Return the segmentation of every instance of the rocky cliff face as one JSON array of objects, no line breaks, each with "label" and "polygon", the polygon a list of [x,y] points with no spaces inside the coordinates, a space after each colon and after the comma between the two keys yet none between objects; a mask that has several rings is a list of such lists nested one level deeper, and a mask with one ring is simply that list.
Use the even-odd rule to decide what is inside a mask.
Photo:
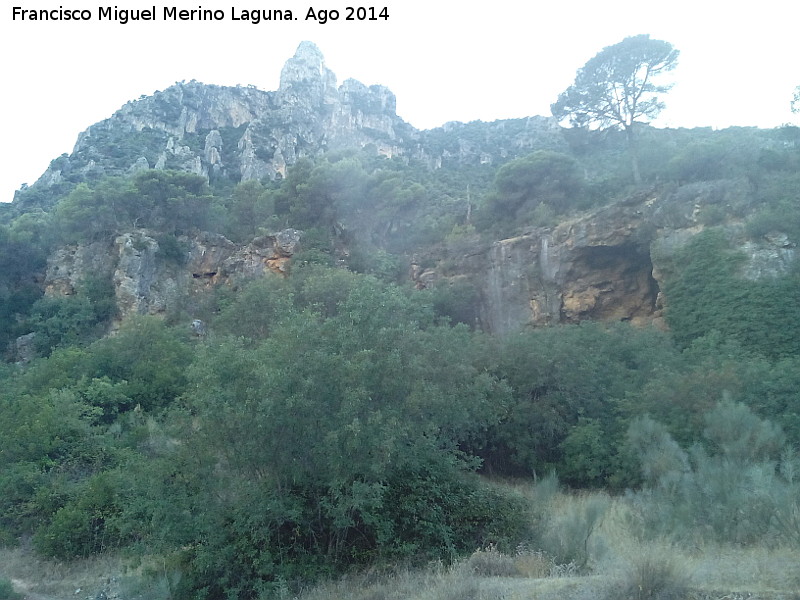
[{"label": "rocky cliff face", "polygon": [[420,160],[432,169],[450,163],[473,165],[503,161],[539,148],[560,149],[565,144],[553,118],[534,117],[486,123],[453,123],[428,131],[418,131],[396,115],[396,98],[388,88],[379,85],[367,86],[350,78],[337,87],[336,75],[326,67],[322,53],[313,43],[303,41],[282,69],[279,90],[266,92],[252,87],[228,87],[203,84],[195,81],[178,83],[160,92],[129,102],[109,118],[91,126],[79,136],[72,153],[55,159],[35,184],[17,193],[15,203],[21,212],[42,202],[35,192],[61,184],[74,184],[108,175],[123,175],[148,168],[180,170],[234,182],[252,179],[274,179],[286,175],[286,169],[302,157],[313,157],[335,148],[370,148],[380,155]]},{"label": "rocky cliff face", "polygon": [[[500,162],[539,149],[564,150],[565,139],[553,119],[538,117],[483,123],[451,123],[430,131],[417,131],[397,116],[395,98],[388,89],[347,80],[339,86],[317,47],[304,41],[282,69],[279,90],[270,93],[249,87],[223,87],[184,82],[125,105],[111,117],[82,132],[71,155],[56,159],[34,188],[145,169],[176,169],[233,181],[281,177],[300,157],[320,155],[333,148],[373,147],[377,153],[414,159],[434,170],[448,163],[475,165]],[[748,258],[741,276],[756,279],[785,273],[795,260],[795,243],[779,232],[754,241],[744,234],[744,218],[754,209],[746,181],[720,180],[685,185],[668,191],[644,192],[623,201],[570,217],[555,227],[528,227],[515,237],[489,242],[471,238],[427,251],[411,265],[411,278],[420,288],[467,280],[479,294],[478,324],[487,331],[504,334],[525,326],[577,322],[585,319],[618,320],[663,325],[663,284],[671,266],[666,258],[719,215],[730,237]],[[291,229],[238,246],[219,235],[203,234],[181,239],[181,257],[160,247],[156,234],[139,229],[119,236],[113,242],[60,249],[49,260],[45,286],[48,294],[71,294],[87,274],[105,275],[113,279],[120,316],[163,313],[210,286],[287,270],[287,262],[299,246],[300,233]],[[24,212],[25,194],[16,202]]]},{"label": "rocky cliff face", "polygon": [[[410,277],[419,289],[467,281],[478,292],[477,324],[486,331],[503,335],[527,327],[586,320],[621,321],[664,327],[663,311],[669,300],[662,293],[663,282],[675,266],[669,257],[707,226],[706,213],[721,202],[737,204],[739,216],[719,223],[746,258],[741,275],[752,280],[787,273],[797,258],[796,244],[779,232],[754,240],[745,235],[744,220],[749,200],[745,183],[725,180],[718,182],[687,185],[668,192],[643,191],[625,200],[568,218],[554,227],[531,227],[514,237],[486,243],[476,236],[429,250],[412,262]],[[61,248],[49,258],[45,284],[47,294],[66,295],[74,293],[81,280],[89,274],[107,276],[113,280],[120,321],[137,314],[165,314],[180,304],[189,306],[199,294],[217,285],[231,285],[270,273],[286,274],[292,256],[299,250],[302,233],[291,229],[260,237],[245,245],[238,245],[217,234],[204,233],[179,239],[181,255],[161,250],[157,236],[143,229],[118,236],[113,242]]]},{"label": "rocky cliff face", "polygon": [[90,275],[112,278],[114,287],[119,321],[141,314],[164,314],[176,308],[181,303],[190,303],[199,294],[216,285],[232,285],[270,273],[286,275],[290,258],[298,251],[301,235],[298,230],[288,229],[273,234],[259,237],[246,245],[238,245],[217,234],[204,233],[191,238],[183,237],[178,240],[182,250],[180,256],[162,251],[155,236],[145,230],[138,230],[118,236],[111,244],[99,243],[61,248],[49,258],[45,280],[45,293],[52,295],[73,295],[81,281]]},{"label": "rocky cliff face", "polygon": [[321,51],[311,42],[303,42],[282,70],[279,90],[270,93],[251,87],[224,87],[193,82],[176,84],[167,89],[128,103],[108,119],[91,126],[79,136],[72,154],[55,160],[34,186],[49,186],[65,181],[78,181],[86,178],[127,173],[148,168],[183,170],[213,178],[225,177],[235,181],[279,177],[301,156],[314,156],[336,147],[362,147],[370,143],[383,155],[399,154],[417,132],[397,116],[395,96],[383,86],[367,86],[350,79],[337,88],[335,74],[326,67]]},{"label": "rocky cliff face", "polygon": [[[625,200],[569,219],[552,228],[530,228],[518,236],[489,243],[463,242],[456,248],[441,249],[417,260],[433,267],[412,269],[412,278],[418,287],[438,286],[467,279],[478,292],[480,303],[478,313],[481,328],[494,333],[506,334],[528,326],[578,322],[583,320],[630,321],[636,324],[664,327],[663,310],[668,301],[661,292],[664,280],[673,266],[670,259],[674,252],[706,227],[708,210],[719,203],[735,204],[747,210],[747,189],[741,182],[723,180],[711,183],[686,185],[670,192],[643,192]],[[754,240],[745,235],[743,218],[732,217],[720,224],[746,258],[741,275],[752,280],[786,273],[796,259],[796,244],[779,232]]]}]

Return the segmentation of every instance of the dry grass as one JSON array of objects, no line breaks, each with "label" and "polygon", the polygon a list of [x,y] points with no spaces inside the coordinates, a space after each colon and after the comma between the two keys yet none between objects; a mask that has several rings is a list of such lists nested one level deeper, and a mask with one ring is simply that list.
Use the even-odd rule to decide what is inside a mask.
[{"label": "dry grass", "polygon": [[606,597],[610,600],[624,598],[632,600],[683,600],[687,596],[690,586],[690,576],[681,560],[672,553],[658,548],[651,548],[632,558],[610,587]]},{"label": "dry grass", "polygon": [[616,565],[630,563],[632,559],[654,549],[663,557],[670,557],[691,579],[693,589],[746,590],[759,593],[769,591],[795,592],[800,589],[800,548],[774,547],[775,548],[755,547],[746,548],[708,544],[701,547],[684,548],[663,540],[639,540],[631,531],[627,514],[628,509],[624,500],[616,499],[600,530],[610,551],[609,560],[599,565],[599,571],[608,572]]},{"label": "dry grass", "polygon": [[29,599],[61,599],[82,600],[86,598],[94,599],[101,590],[108,595],[116,586],[118,580],[125,571],[124,562],[118,557],[106,555],[69,563],[43,559],[27,549],[17,548],[8,549],[0,548],[0,577],[4,577],[12,581],[16,591],[23,592]]},{"label": "dry grass", "polygon": [[463,568],[467,573],[481,577],[514,577],[536,579],[550,576],[554,568],[554,564],[551,558],[542,551],[531,551],[521,548],[512,555],[504,554],[497,550],[493,545],[485,549],[476,551],[463,563]]},{"label": "dry grass", "polygon": [[[286,600],[554,600],[719,599],[727,596],[766,600],[800,600],[800,549],[708,547],[682,548],[661,540],[641,540],[632,532],[625,499],[610,499],[605,495],[560,495],[547,499],[542,526],[549,529],[597,505],[598,499],[608,504],[592,531],[587,545],[589,572],[580,573],[556,561],[533,544],[506,555],[493,547],[478,550],[452,567],[435,563],[427,568],[372,571],[321,584],[297,594],[286,594]],[[140,570],[126,569],[124,562],[116,557],[101,557],[69,564],[44,560],[23,549],[0,550],[0,576],[24,583],[28,600],[93,600],[100,591],[127,600],[167,600],[169,593],[166,587],[146,582],[139,577]],[[536,502],[535,491],[519,490]]]},{"label": "dry grass", "polygon": [[800,596],[800,550],[784,548],[751,548],[708,547],[694,551],[692,562],[695,573],[696,588],[712,590],[746,590],[756,593],[768,593],[794,591]]},{"label": "dry grass", "polygon": [[449,569],[434,568],[408,571],[388,577],[378,582],[365,583],[356,576],[318,586],[300,595],[297,600],[496,600],[559,599],[568,600],[571,596],[568,590],[580,588],[582,578],[559,578],[531,579],[520,577],[485,577],[470,573],[464,562]]}]

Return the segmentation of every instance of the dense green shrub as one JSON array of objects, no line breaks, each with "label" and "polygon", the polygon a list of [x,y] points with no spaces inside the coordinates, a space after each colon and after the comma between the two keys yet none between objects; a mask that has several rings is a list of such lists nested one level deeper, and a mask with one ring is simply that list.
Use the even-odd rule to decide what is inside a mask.
[{"label": "dense green shrub", "polygon": [[656,374],[677,363],[678,355],[667,336],[654,330],[641,330],[624,323],[609,327],[595,323],[584,323],[576,326],[560,326],[522,332],[496,342],[492,364],[496,373],[512,387],[513,398],[498,425],[488,430],[484,446],[477,452],[484,458],[486,471],[518,475],[532,475],[557,470],[567,484],[579,486],[613,484],[623,486],[629,483],[629,470],[617,452],[626,427],[622,424],[628,410],[635,411],[635,407],[621,402],[623,398],[641,388]]},{"label": "dense green shrub", "polygon": [[40,526],[33,539],[34,546],[41,554],[65,560],[70,560],[118,548],[131,540],[132,529],[140,529],[133,524],[121,522],[120,518],[123,508],[122,492],[124,488],[124,480],[117,471],[111,470],[94,476],[79,485],[79,489],[67,502],[54,513],[47,523]]},{"label": "dense green shrub", "polygon": [[[705,447],[695,444],[688,453],[678,447],[663,427],[646,418],[634,420],[630,426],[628,438],[639,458],[645,481],[644,489],[631,498],[639,520],[640,534],[646,537],[666,536],[674,539],[741,544],[770,543],[778,540],[792,543],[796,524],[798,485],[793,476],[794,458],[780,452],[785,438],[779,428],[755,416],[741,404],[724,401],[706,415]],[[784,466],[775,470],[779,458]]]},{"label": "dense green shrub", "polygon": [[585,182],[576,161],[567,155],[556,152],[539,150],[528,156],[508,162],[498,170],[495,179],[496,191],[488,196],[487,213],[483,219],[494,224],[500,223],[504,226],[532,224],[537,225],[550,225],[551,223],[538,222],[534,219],[543,215],[541,207],[545,207],[555,214],[560,214],[571,208],[586,208]]},{"label": "dense green shrub", "polygon": [[67,296],[45,296],[36,301],[31,308],[31,313],[27,322],[27,328],[35,334],[34,342],[38,355],[47,356],[56,348],[84,344],[102,335],[106,331],[110,320],[116,313],[116,305],[113,286],[109,276],[89,276],[78,284],[76,294]]},{"label": "dense green shrub", "polygon": [[17,600],[23,597],[21,593],[15,591],[12,582],[8,579],[4,577],[0,577],[0,600]]},{"label": "dense green shrub", "polygon": [[520,541],[531,535],[525,502],[477,480],[448,475],[446,471],[437,473],[427,469],[421,471],[402,470],[388,480],[383,501],[379,509],[380,520],[376,524],[380,554],[404,561],[424,561],[430,559],[454,559],[491,543],[506,551],[513,550]]},{"label": "dense green shrub", "polygon": [[25,332],[21,324],[28,315],[34,302],[41,297],[41,290],[32,274],[40,271],[44,268],[48,245],[41,239],[47,226],[43,220],[33,218],[29,219],[19,217],[11,227],[0,226],[0,349],[5,349],[12,338]]},{"label": "dense green shrub", "polygon": [[746,347],[771,358],[796,355],[800,350],[800,304],[798,300],[799,278],[792,274],[772,279],[764,278],[754,281],[744,279],[740,271],[745,256],[730,249],[729,242],[720,231],[708,230],[697,236],[674,257],[675,264],[680,266],[666,281],[664,290],[669,302],[666,316],[676,341],[683,346],[716,330],[726,337],[731,337]]},{"label": "dense green shrub", "polygon": [[[173,414],[181,444],[163,447],[157,468],[138,470],[141,502],[122,521],[154,523],[146,538],[168,553],[185,547],[176,558],[183,565],[182,594],[189,597],[204,589],[250,598],[281,584],[387,560],[452,559],[493,542],[510,548],[528,533],[523,503],[479,482],[470,475],[477,461],[459,449],[493,421],[508,397],[507,387],[480,368],[481,345],[468,328],[436,325],[433,310],[420,297],[371,277],[309,265],[290,282],[265,280],[247,287],[239,301],[224,309],[211,328],[217,332],[202,346],[189,370],[183,409]],[[222,336],[223,329],[241,337]]]},{"label": "dense green shrub", "polygon": [[106,378],[116,393],[121,393],[129,399],[126,407],[139,407],[148,411],[155,411],[168,405],[184,391],[188,382],[186,370],[193,358],[193,352],[188,339],[188,331],[166,326],[162,320],[156,317],[139,317],[124,324],[115,336],[98,340],[89,349],[85,365],[86,376],[94,380]]}]

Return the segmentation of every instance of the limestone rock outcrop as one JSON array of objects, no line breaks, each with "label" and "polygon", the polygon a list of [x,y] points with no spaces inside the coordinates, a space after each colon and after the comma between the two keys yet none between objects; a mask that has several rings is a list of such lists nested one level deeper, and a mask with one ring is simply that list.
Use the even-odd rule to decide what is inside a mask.
[{"label": "limestone rock outcrop", "polygon": [[[418,287],[429,287],[467,279],[478,292],[480,306],[477,310],[481,328],[494,333],[506,334],[528,326],[578,322],[584,320],[621,321],[665,327],[663,283],[673,267],[669,257],[707,226],[702,214],[721,199],[747,201],[740,182],[724,180],[719,182],[683,186],[673,191],[645,191],[619,202],[566,219],[554,227],[529,227],[516,237],[486,243],[477,238],[456,248],[439,248],[417,262],[434,266],[412,268],[411,277]],[[796,246],[785,234],[775,233],[753,240],[745,234],[744,219],[734,217],[716,225],[722,227],[735,246],[745,256],[740,276],[754,280],[786,274],[796,259]]]},{"label": "limestone rock outcrop", "polygon": [[133,315],[150,314],[164,314],[188,302],[209,288],[220,285],[233,285],[271,273],[286,275],[291,257],[299,250],[302,232],[290,228],[276,233],[259,237],[246,245],[238,245],[218,234],[203,233],[190,238],[184,236],[178,240],[184,250],[183,257],[167,256],[162,252],[156,237],[146,230],[138,230],[120,235],[110,244],[90,244],[61,248],[49,258],[45,280],[45,292],[50,295],[68,295],[76,293],[82,282],[89,276],[110,277],[113,282],[119,322]]},{"label": "limestone rock outcrop", "polygon": [[[367,86],[349,78],[338,88],[335,74],[325,66],[323,55],[313,43],[302,42],[282,70],[279,90],[271,92],[243,86],[231,87],[208,85],[194,81],[177,83],[169,88],[127,103],[111,117],[91,126],[79,136],[72,153],[55,160],[33,187],[48,187],[67,180],[78,181],[85,177],[125,174],[146,168],[183,170],[211,178],[226,177],[234,181],[285,176],[286,168],[304,156],[316,156],[332,148],[374,146],[378,152],[389,156],[403,152],[403,147],[418,134],[397,115],[395,96],[383,86]],[[19,198],[24,204],[25,194],[19,193]]]},{"label": "limestone rock outcrop", "polygon": [[14,201],[20,211],[49,206],[40,191],[59,185],[59,194],[79,183],[110,175],[127,175],[147,168],[180,170],[232,183],[253,179],[273,179],[285,177],[287,169],[303,157],[318,157],[328,150],[340,148],[366,148],[379,155],[419,161],[433,170],[447,164],[476,165],[499,162],[540,149],[564,150],[565,142],[556,122],[550,117],[531,117],[493,122],[452,123],[427,131],[417,130],[396,114],[396,97],[387,87],[347,79],[338,86],[336,76],[325,64],[321,51],[312,43],[303,41],[282,69],[278,91],[264,91],[251,86],[226,87],[193,81],[177,83],[164,90],[127,103],[109,118],[90,126],[79,136],[71,154],[56,158],[36,183],[18,191]]}]

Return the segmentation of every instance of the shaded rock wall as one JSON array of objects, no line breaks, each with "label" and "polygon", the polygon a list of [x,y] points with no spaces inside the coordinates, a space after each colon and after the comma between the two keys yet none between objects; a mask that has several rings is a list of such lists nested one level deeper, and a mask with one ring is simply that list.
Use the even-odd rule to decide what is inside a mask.
[{"label": "shaded rock wall", "polygon": [[745,224],[747,215],[757,208],[741,182],[726,181],[692,184],[670,191],[644,191],[617,203],[566,219],[556,227],[544,228],[529,227],[517,236],[493,242],[483,242],[477,237],[456,247],[440,248],[424,257],[419,257],[410,277],[421,288],[469,280],[480,296],[479,325],[491,333],[506,334],[524,327],[591,320],[622,321],[665,327],[664,311],[669,302],[662,290],[664,281],[677,266],[671,259],[674,253],[711,224],[704,223],[704,210],[724,199],[737,202],[737,214],[712,225],[721,227],[744,258],[741,276],[753,280],[786,274],[796,259],[796,242],[778,231],[754,240],[747,236]]},{"label": "shaded rock wall", "polygon": [[61,248],[49,258],[45,280],[45,293],[52,295],[68,295],[76,293],[82,281],[89,276],[110,277],[113,282],[120,322],[134,315],[149,314],[163,314],[184,304],[197,294],[217,285],[231,285],[271,273],[286,274],[291,256],[299,250],[301,232],[289,229],[257,238],[247,245],[240,246],[220,235],[204,233],[192,238],[179,238],[186,250],[182,257],[166,256],[161,252],[157,239],[144,229],[119,235],[113,242]]},{"label": "shaded rock wall", "polygon": [[[737,187],[728,180],[715,185],[693,186],[670,191],[644,191],[619,202],[567,218],[555,227],[528,227],[515,237],[489,242],[476,236],[422,252],[412,261],[410,277],[419,289],[466,281],[477,291],[478,305],[474,311],[483,330],[504,335],[524,327],[592,320],[621,321],[662,326],[669,299],[663,296],[663,283],[678,266],[671,259],[675,252],[708,226],[702,219],[708,197],[719,198]],[[289,261],[299,248],[301,232],[290,229],[255,239],[247,245],[238,245],[217,234],[204,233],[178,241],[186,248],[183,257],[165,257],[155,236],[143,229],[118,236],[113,242],[58,249],[50,258],[44,285],[48,294],[72,294],[87,274],[112,277],[121,320],[133,314],[161,314],[216,285],[233,284],[271,272],[287,274]],[[786,274],[796,261],[796,242],[776,231],[754,240],[746,235],[746,215],[758,206],[749,206],[741,189],[735,193],[744,198],[737,215],[714,225],[722,228],[744,256],[741,277],[755,280]]]}]

